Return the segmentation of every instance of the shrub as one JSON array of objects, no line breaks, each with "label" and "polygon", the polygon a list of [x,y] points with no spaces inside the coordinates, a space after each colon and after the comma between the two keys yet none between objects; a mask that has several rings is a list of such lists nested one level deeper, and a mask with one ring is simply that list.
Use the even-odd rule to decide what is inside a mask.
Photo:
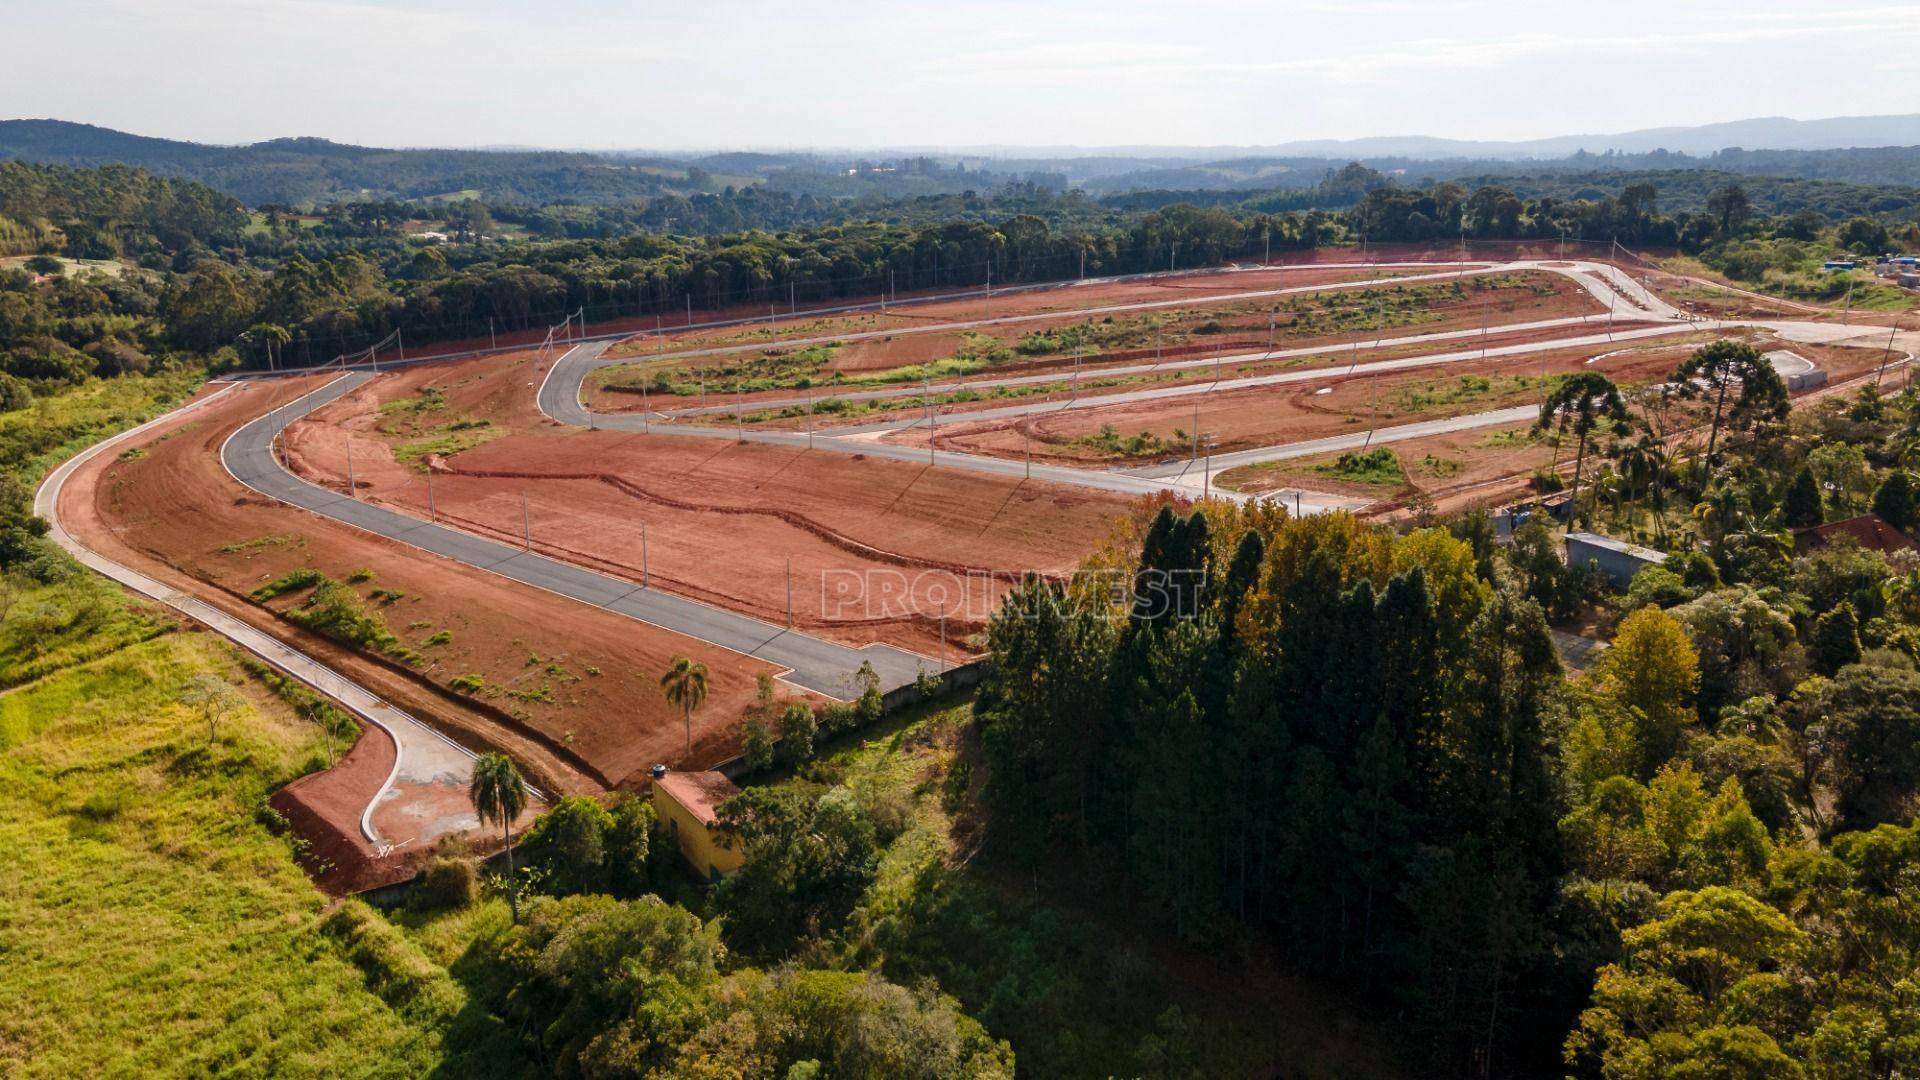
[{"label": "shrub", "polygon": [[408,908],[417,911],[431,911],[461,909],[468,907],[477,899],[479,892],[478,871],[471,860],[438,855],[428,863],[415,884],[408,898]]},{"label": "shrub", "polygon": [[266,601],[287,593],[299,591],[316,586],[327,578],[317,570],[312,568],[303,568],[292,571],[280,578],[254,589],[250,595],[255,601]]},{"label": "shrub", "polygon": [[796,703],[789,706],[781,718],[779,738],[776,748],[777,758],[788,764],[797,764],[807,761],[813,756],[814,742],[818,726],[813,710],[804,704]]}]

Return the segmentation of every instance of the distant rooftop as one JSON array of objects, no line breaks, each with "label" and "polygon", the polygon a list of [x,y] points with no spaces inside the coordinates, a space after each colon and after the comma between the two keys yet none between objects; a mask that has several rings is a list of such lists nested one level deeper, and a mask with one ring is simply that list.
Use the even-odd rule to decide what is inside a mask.
[{"label": "distant rooftop", "polygon": [[1566,540],[1619,553],[1639,559],[1663,563],[1668,556],[1654,549],[1594,533],[1582,532],[1567,532]]},{"label": "distant rooftop", "polygon": [[1842,537],[1849,538],[1862,549],[1880,552],[1920,549],[1920,545],[1876,515],[1871,513],[1794,531],[1796,547],[1803,549],[1819,548]]}]

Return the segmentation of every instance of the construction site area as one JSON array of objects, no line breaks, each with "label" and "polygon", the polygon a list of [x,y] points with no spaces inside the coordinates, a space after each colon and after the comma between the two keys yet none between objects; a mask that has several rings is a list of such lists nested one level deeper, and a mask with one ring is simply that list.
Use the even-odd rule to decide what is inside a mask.
[{"label": "construction site area", "polygon": [[[427,753],[416,730],[390,724],[329,774],[286,790],[295,817],[332,835],[334,862],[371,867],[465,824],[451,800],[473,751],[507,749],[549,796],[633,786],[653,764],[709,768],[738,754],[742,713],[767,696],[815,705],[901,691],[970,665],[997,601],[1026,575],[1064,576],[1171,500],[1274,498],[1294,514],[1341,511],[1380,516],[1526,499],[1538,474],[1570,468],[1570,451],[1538,426],[1542,403],[1566,376],[1599,371],[1630,396],[1655,395],[1694,348],[1735,336],[1768,351],[1802,400],[1904,374],[1916,337],[1884,319],[1736,296],[1707,312],[1668,299],[1697,287],[1617,249],[1570,258],[1537,250],[1316,252],[1313,260],[934,297],[882,298],[860,311],[769,311],[761,322],[588,334],[572,324],[523,349],[400,364],[376,355],[316,370],[214,384],[189,406],[74,467],[49,494],[59,526],[78,548],[152,579],[325,663],[452,743],[414,783],[400,762]],[[708,693],[695,713],[668,704],[658,680],[678,656],[706,665]],[[1665,419],[1674,432],[1698,421],[1683,401]]]}]

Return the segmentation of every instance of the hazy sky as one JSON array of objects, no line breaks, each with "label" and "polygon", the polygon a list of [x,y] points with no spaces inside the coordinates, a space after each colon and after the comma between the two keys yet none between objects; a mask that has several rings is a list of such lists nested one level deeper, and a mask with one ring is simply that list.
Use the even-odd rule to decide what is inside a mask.
[{"label": "hazy sky", "polygon": [[1284,0],[1280,2],[1064,0],[1049,3],[711,0],[658,4],[580,0],[0,0],[9,42],[0,75],[0,117],[57,117],[161,136],[227,143],[303,134],[373,145],[631,147],[792,147],[942,145],[1271,144],[1295,139],[1413,134],[1502,139],[1694,124],[1772,114],[1802,118],[1920,111],[1920,6],[1804,0],[1467,0]]}]

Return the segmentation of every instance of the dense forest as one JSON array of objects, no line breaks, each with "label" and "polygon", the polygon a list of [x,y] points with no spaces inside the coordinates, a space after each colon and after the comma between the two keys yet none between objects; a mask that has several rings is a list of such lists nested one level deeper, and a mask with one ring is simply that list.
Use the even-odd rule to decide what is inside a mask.
[{"label": "dense forest", "polygon": [[[988,763],[993,851],[1019,865],[1068,863],[1197,947],[1228,958],[1267,953],[1346,985],[1402,1024],[1410,1051],[1440,1075],[1895,1077],[1919,1066],[1908,1037],[1920,861],[1920,574],[1911,550],[1884,555],[1845,543],[1796,549],[1787,531],[1873,509],[1902,529],[1920,525],[1909,471],[1920,396],[1867,389],[1787,421],[1784,409],[1760,409],[1714,453],[1666,441],[1649,405],[1604,426],[1611,462],[1575,513],[1671,553],[1616,594],[1585,568],[1564,566],[1538,523],[1499,546],[1484,515],[1418,523],[1402,533],[1338,516],[1291,520],[1272,506],[1166,508],[1139,534],[1068,582],[1028,581],[993,619],[993,670],[975,706]],[[1611,646],[1583,676],[1564,672],[1547,625],[1597,613],[1613,627]],[[1734,363],[1764,384],[1758,353],[1705,349],[1676,379]]]},{"label": "dense forest", "polygon": [[[1333,244],[1565,238],[1692,252],[1741,281],[1780,282],[1810,296],[1836,284],[1813,273],[1822,253],[1840,249],[1866,254],[1915,242],[1914,222],[1893,211],[1868,217],[1867,209],[1905,199],[1903,191],[1884,191],[1836,227],[1838,206],[1771,216],[1742,183],[1714,187],[1698,209],[1667,210],[1655,182],[1633,182],[1613,194],[1583,189],[1580,197],[1532,196],[1498,185],[1405,187],[1355,164],[1329,176],[1315,189],[1285,191],[1225,207],[1146,198],[1110,205],[1032,185],[1012,185],[990,195],[943,195],[861,204],[751,189],[616,207],[551,206],[531,210],[466,201],[445,205],[356,201],[307,217],[277,207],[254,215],[209,188],[115,166],[87,170],[0,161],[0,241],[13,253],[133,263],[125,273],[12,278],[0,295],[0,334],[11,376],[39,379],[92,369],[76,355],[103,350],[150,356],[178,350],[253,366],[319,364],[394,337],[414,346],[540,328],[582,308],[592,322],[624,317],[686,321],[695,312],[773,304],[815,304],[882,293],[961,289],[1204,266]],[[1317,200],[1343,204],[1344,210],[1299,209]]]}]

